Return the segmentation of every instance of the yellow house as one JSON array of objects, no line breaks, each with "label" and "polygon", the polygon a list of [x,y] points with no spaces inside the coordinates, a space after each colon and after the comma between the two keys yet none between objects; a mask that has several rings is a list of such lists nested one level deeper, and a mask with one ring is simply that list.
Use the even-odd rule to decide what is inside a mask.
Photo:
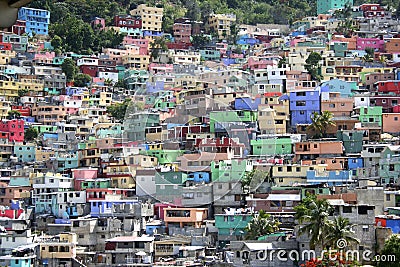
[{"label": "yellow house", "polygon": [[15,101],[15,100],[18,96],[19,83],[15,81],[0,81],[0,96],[4,96],[6,100]]},{"label": "yellow house", "polygon": [[259,127],[262,134],[285,134],[288,124],[290,116],[289,109],[289,101],[280,99],[279,95],[266,96],[264,95],[261,99],[261,104],[258,108],[258,117]]},{"label": "yellow house", "polygon": [[208,30],[213,31],[217,33],[219,39],[224,39],[231,35],[231,31],[230,27],[236,22],[236,15],[232,14],[211,14],[208,18],[207,22],[206,27]]},{"label": "yellow house", "polygon": [[130,168],[130,166],[125,164],[126,163],[119,161],[121,162],[109,163],[108,165],[104,170],[104,174],[106,178],[110,178],[112,187],[114,187],[124,189],[130,189],[135,188],[136,184],[135,183],[134,177],[136,174],[136,169],[134,168]]},{"label": "yellow house", "polygon": [[19,84],[19,90],[26,90],[32,92],[42,92],[44,88],[44,82],[40,80],[31,78],[21,78]]},{"label": "yellow house", "polygon": [[142,20],[142,30],[161,32],[162,30],[163,8],[151,7],[150,7],[145,4],[139,4],[136,9],[130,11],[131,16],[140,16]]},{"label": "yellow house", "polygon": [[0,65],[5,65],[9,64],[12,58],[15,58],[16,53],[14,52],[16,51],[6,50],[0,50]]},{"label": "yellow house", "polygon": [[39,237],[40,247],[40,259],[50,259],[54,260],[63,259],[68,259],[75,258],[76,254],[77,234],[73,233],[63,233],[53,237]]},{"label": "yellow house", "polygon": [[47,161],[48,160],[52,157],[54,157],[55,153],[54,150],[50,149],[46,149],[39,146],[37,146],[36,149],[35,157],[37,162],[43,161]]},{"label": "yellow house", "polygon": [[3,119],[7,118],[8,114],[8,113],[11,109],[11,102],[9,101],[5,101],[1,100],[0,103],[0,113],[1,119]]},{"label": "yellow house", "polygon": [[172,58],[173,63],[178,64],[196,64],[196,65],[200,64],[201,60],[201,57],[199,52],[193,51],[172,51],[172,49],[169,53],[169,57]]},{"label": "yellow house", "polygon": [[272,166],[272,175],[275,179],[276,186],[292,186],[298,183],[306,183],[306,181],[307,171],[310,170],[310,166],[292,165],[274,165],[276,166]]},{"label": "yellow house", "polygon": [[129,54],[122,57],[122,64],[127,68],[135,69],[140,70],[147,70],[150,62],[150,55],[133,55]]}]

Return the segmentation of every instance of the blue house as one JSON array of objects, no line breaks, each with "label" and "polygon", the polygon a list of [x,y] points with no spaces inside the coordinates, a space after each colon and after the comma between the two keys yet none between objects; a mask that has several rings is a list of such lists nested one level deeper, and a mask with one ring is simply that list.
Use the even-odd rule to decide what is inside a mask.
[{"label": "blue house", "polygon": [[305,90],[293,92],[290,92],[290,100],[291,120],[291,124],[292,128],[296,128],[296,124],[311,124],[311,118],[314,112],[320,112],[320,91],[316,89],[312,90]]},{"label": "blue house", "polygon": [[146,82],[146,94],[151,94],[165,90],[164,89],[164,81],[157,81],[153,83],[151,82]]},{"label": "blue house", "polygon": [[206,172],[192,172],[188,174],[187,178],[187,182],[194,183],[209,183],[210,181],[210,173]]},{"label": "blue house", "polygon": [[348,170],[352,171],[352,175],[357,175],[357,169],[362,168],[363,168],[363,158],[349,157],[348,160]]},{"label": "blue house", "polygon": [[258,107],[261,103],[261,98],[255,98],[254,100],[250,97],[237,97],[234,102],[234,106],[236,110],[251,110],[255,111],[258,110]]},{"label": "blue house", "polygon": [[250,35],[245,34],[245,35],[240,36],[236,43],[239,45],[248,45],[253,46],[260,43],[260,40],[257,39],[253,37],[248,36]]},{"label": "blue house", "polygon": [[343,171],[328,171],[320,172],[316,170],[309,170],[306,175],[307,183],[310,184],[328,184],[328,186],[341,185],[348,183],[350,183],[354,181],[352,178],[352,172],[347,170]]},{"label": "blue house", "polygon": [[46,10],[30,8],[23,7],[19,10],[18,15],[18,19],[21,20],[26,21],[26,31],[30,36],[34,33],[42,35],[48,35],[48,29],[50,22],[50,12]]}]

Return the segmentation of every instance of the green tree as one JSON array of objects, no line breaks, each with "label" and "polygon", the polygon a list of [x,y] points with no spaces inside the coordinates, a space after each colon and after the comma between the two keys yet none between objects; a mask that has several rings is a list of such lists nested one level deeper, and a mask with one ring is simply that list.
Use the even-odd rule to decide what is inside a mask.
[{"label": "green tree", "polygon": [[62,51],[62,49],[63,41],[60,36],[56,35],[54,36],[53,37],[51,41],[51,45],[52,45],[54,49],[58,49]]},{"label": "green tree", "polygon": [[107,114],[108,112],[110,116],[114,118],[118,121],[121,122],[124,120],[125,114],[129,105],[131,104],[131,99],[127,98],[129,99],[125,99],[122,103],[116,103],[112,105],[107,107]]},{"label": "green tree", "polygon": [[257,213],[256,213],[245,229],[246,233],[245,238],[247,240],[256,240],[261,237],[267,235],[271,234],[279,230],[279,228],[280,222],[276,220],[271,218],[271,215],[262,210],[260,210],[257,215]]},{"label": "green tree", "polygon": [[353,23],[353,20],[351,19],[346,19],[340,21],[337,28],[336,29],[336,33],[341,34],[348,38],[350,38],[353,34],[356,29],[356,28]]},{"label": "green tree", "polygon": [[88,85],[92,80],[92,77],[90,75],[86,74],[78,73],[74,78],[74,86],[80,87],[84,87]]},{"label": "green tree", "polygon": [[38,136],[38,130],[35,128],[31,126],[29,126],[26,130],[25,128],[24,139],[24,140],[28,142],[29,141],[34,141]]},{"label": "green tree", "polygon": [[8,112],[8,119],[19,119],[21,116],[21,112],[17,110],[11,110],[9,111]]},{"label": "green tree", "polygon": [[62,64],[62,71],[65,73],[67,81],[69,82],[73,80],[78,71],[78,68],[74,60],[70,58],[65,58]]},{"label": "green tree", "polygon": [[341,216],[334,218],[334,220],[329,222],[327,234],[325,238],[327,240],[324,242],[332,247],[337,247],[337,241],[341,239],[342,240],[346,240],[348,244],[353,243],[357,243],[361,242],[355,237],[355,234],[352,229],[355,225],[350,223],[348,219]]},{"label": "green tree", "polygon": [[152,59],[155,59],[159,57],[160,52],[168,51],[168,46],[167,48],[165,37],[161,36],[163,37],[156,37],[152,43],[150,44],[151,56]]},{"label": "green tree", "polygon": [[371,58],[374,58],[375,50],[375,49],[371,47],[367,47],[366,46],[365,51]]},{"label": "green tree", "polygon": [[328,217],[333,212],[333,208],[326,199],[317,199],[315,195],[308,195],[303,199],[301,203],[294,208],[295,212],[296,212],[295,217],[298,221],[300,225],[299,231],[299,235],[306,234],[310,237],[310,247],[313,249],[320,244],[323,249],[325,247],[326,243],[325,237],[327,236],[329,229],[330,223]]},{"label": "green tree", "polygon": [[329,111],[323,111],[322,114],[317,113],[319,112],[315,112],[311,115],[311,119],[312,123],[307,127],[307,130],[311,132],[314,136],[316,138],[326,137],[327,135],[327,131],[329,126],[334,126],[336,125],[334,121],[333,120],[333,113]]},{"label": "green tree", "polygon": [[309,73],[311,76],[313,80],[321,80],[320,72],[321,70],[320,62],[322,59],[322,57],[320,53],[316,52],[311,52],[306,60],[306,63],[305,68]]},{"label": "green tree", "polygon": [[209,42],[210,41],[209,38],[203,35],[193,35],[191,38],[191,40],[192,44],[195,49],[199,49],[205,47]]},{"label": "green tree", "polygon": [[386,261],[378,262],[377,266],[380,267],[397,267],[399,266],[398,261],[400,258],[400,237],[397,235],[392,235],[389,239],[385,241],[384,247],[380,254],[381,255],[385,255],[388,260],[390,256],[391,258],[395,257],[395,261]]},{"label": "green tree", "polygon": [[283,66],[287,64],[287,59],[284,55],[283,57],[281,57],[278,63],[278,68],[282,68]]}]

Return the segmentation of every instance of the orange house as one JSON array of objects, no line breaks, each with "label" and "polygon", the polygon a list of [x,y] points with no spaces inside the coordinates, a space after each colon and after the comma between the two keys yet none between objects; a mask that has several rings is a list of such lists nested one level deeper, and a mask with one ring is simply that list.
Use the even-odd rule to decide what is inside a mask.
[{"label": "orange house", "polygon": [[334,41],[343,42],[347,42],[348,44],[348,50],[356,50],[357,44],[356,46],[357,38],[358,37],[354,36],[350,38],[345,38],[344,36],[338,35],[340,36],[333,36],[332,40],[330,41],[336,42]]},{"label": "orange house", "polygon": [[327,171],[336,170],[342,170],[347,169],[347,158],[345,157],[331,157],[327,158],[317,158],[313,160],[302,160],[301,163],[302,166],[313,166],[315,165],[326,164],[326,169]]},{"label": "orange house", "polygon": [[399,133],[400,131],[400,113],[383,113],[382,116],[382,128],[383,132],[392,133]]},{"label": "orange house", "polygon": [[315,159],[323,155],[330,155],[341,156],[343,153],[343,146],[341,141],[326,141],[315,140],[311,141],[299,142],[295,144],[295,159],[298,160],[311,159]]},{"label": "orange house", "polygon": [[171,226],[178,226],[182,228],[186,226],[191,226],[196,228],[200,228],[205,220],[207,219],[208,213],[208,208],[164,208],[164,219],[166,227]]},{"label": "orange house", "polygon": [[391,39],[386,39],[385,46],[386,53],[392,54],[395,53],[399,53],[400,51],[400,38],[389,38]]}]

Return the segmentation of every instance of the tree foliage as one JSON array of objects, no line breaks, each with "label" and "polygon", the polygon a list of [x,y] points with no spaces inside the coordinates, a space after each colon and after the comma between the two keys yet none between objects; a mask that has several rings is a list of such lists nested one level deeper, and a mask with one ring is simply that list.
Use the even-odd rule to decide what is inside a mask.
[{"label": "tree foliage", "polygon": [[344,218],[341,216],[334,218],[334,220],[329,222],[327,234],[325,238],[326,240],[326,244],[330,246],[331,247],[341,249],[337,247],[337,241],[340,240],[346,240],[348,244],[353,243],[357,243],[357,245],[360,241],[355,236],[355,234],[353,230],[354,224],[351,224],[348,218]]},{"label": "tree foliage", "polygon": [[249,223],[245,229],[246,233],[245,238],[247,240],[256,240],[260,237],[271,234],[279,230],[279,228],[280,222],[272,218],[271,219],[271,215],[262,210],[260,210]]},{"label": "tree foliage", "polygon": [[311,116],[311,120],[312,122],[307,128],[307,130],[312,134],[314,138],[317,138],[326,137],[327,130],[329,126],[333,126],[337,124],[333,121],[333,116],[332,112],[328,111],[323,111],[320,115],[318,112],[314,112]]},{"label": "tree foliage", "polygon": [[63,73],[65,73],[67,81],[69,82],[73,80],[75,76],[78,72],[79,70],[74,60],[70,58],[65,58],[62,64],[62,69]]},{"label": "tree foliage", "polygon": [[305,68],[309,73],[314,80],[321,80],[320,70],[321,70],[320,62],[322,59],[322,57],[320,53],[316,52],[311,52],[306,60],[306,63]]},{"label": "tree foliage", "polygon": [[25,128],[24,139],[26,141],[34,141],[38,136],[38,131],[37,129],[32,127],[33,126],[31,126],[26,129]]},{"label": "tree foliage", "polygon": [[78,73],[74,78],[74,86],[80,87],[84,87],[88,85],[92,80],[92,77],[90,75],[86,74]]},{"label": "tree foliage", "polygon": [[313,250],[319,244],[323,249],[326,244],[326,240],[323,240],[327,234],[329,230],[330,223],[328,217],[333,211],[333,207],[330,205],[326,199],[317,199],[315,195],[308,195],[303,199],[301,203],[294,208],[296,213],[294,218],[297,219],[300,225],[299,234],[307,234],[310,238],[310,246]]},{"label": "tree foliage", "polygon": [[21,112],[17,110],[11,110],[9,111],[8,112],[8,119],[17,119],[21,117]]},{"label": "tree foliage", "polygon": [[394,255],[395,259],[395,261],[386,261],[378,262],[378,267],[396,267],[400,264],[398,264],[398,260],[400,259],[400,237],[397,235],[393,235],[387,240],[386,241],[384,247],[380,254],[382,256],[383,254],[386,258],[393,257],[392,255]]},{"label": "tree foliage", "polygon": [[111,117],[115,118],[116,120],[121,122],[122,121],[124,120],[125,114],[129,105],[130,105],[131,101],[131,99],[127,98],[129,99],[125,99],[122,103],[116,103],[112,105],[107,107],[107,111]]}]

